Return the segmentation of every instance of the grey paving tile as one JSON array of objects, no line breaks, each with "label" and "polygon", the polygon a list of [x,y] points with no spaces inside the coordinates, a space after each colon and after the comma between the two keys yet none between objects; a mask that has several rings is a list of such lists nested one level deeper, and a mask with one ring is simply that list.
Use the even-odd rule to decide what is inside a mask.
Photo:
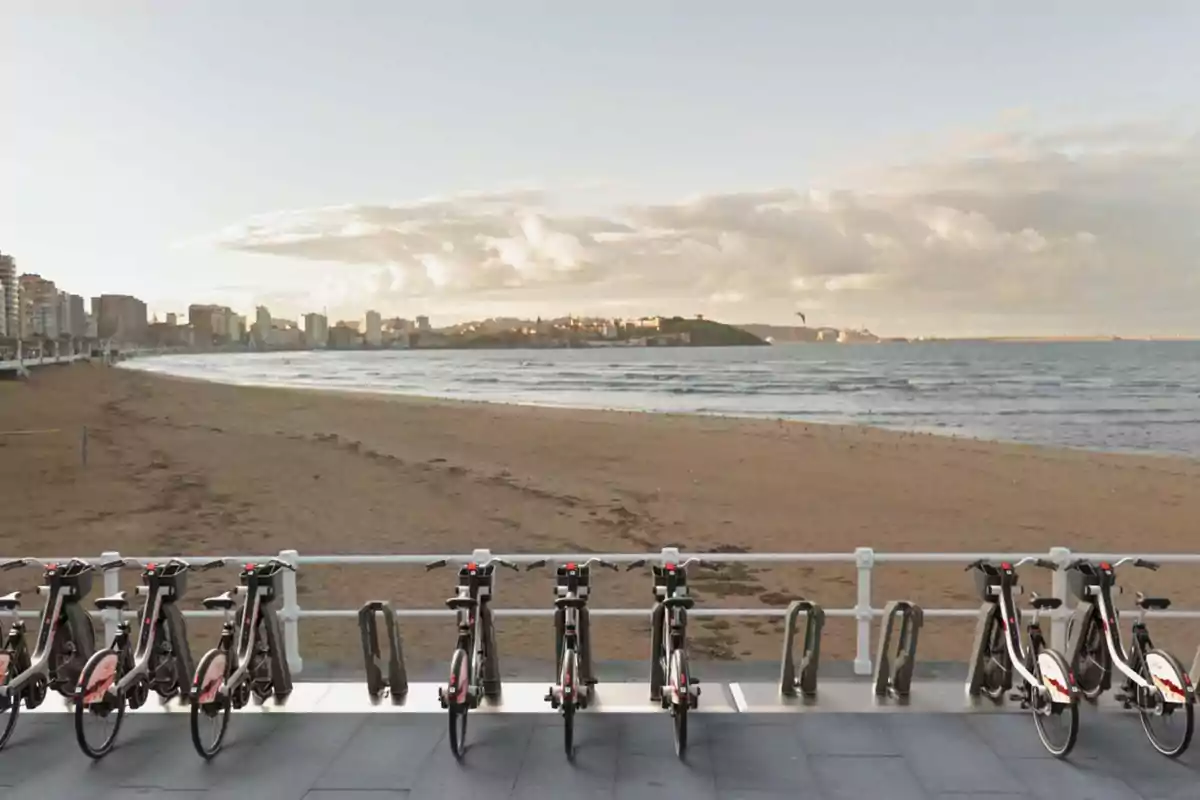
[{"label": "grey paving tile", "polygon": [[420,768],[429,759],[435,747],[445,747],[444,719],[413,716],[380,715],[369,719],[358,729],[316,780],[313,789],[322,790],[393,791],[410,789]]},{"label": "grey paving tile", "polygon": [[822,796],[830,800],[862,800],[873,797],[887,798],[887,800],[928,800],[929,794],[922,788],[904,760],[896,757],[851,757],[829,756],[810,760],[817,786]]},{"label": "grey paving tile", "polygon": [[890,729],[882,725],[881,715],[873,714],[810,714],[793,721],[797,736],[805,752],[812,757],[825,755],[844,756],[899,756],[902,752]]},{"label": "grey paving tile", "polygon": [[932,794],[958,792],[1024,793],[1025,787],[1011,773],[997,754],[969,726],[965,715],[910,714],[888,716],[886,723],[900,743],[906,761],[920,783]]},{"label": "grey paving tile", "polygon": [[529,718],[503,715],[479,715],[469,721],[468,748],[461,761],[456,760],[450,751],[445,732],[441,734],[437,744],[419,767],[410,787],[410,800],[432,800],[436,798],[467,798],[483,800],[509,798],[512,794],[529,748],[533,727]]},{"label": "grey paving tile", "polygon": [[814,779],[807,756],[801,747],[793,729],[776,726],[747,725],[740,728],[723,728],[713,731],[710,746],[715,782],[719,790],[797,790],[814,786]]},{"label": "grey paving tile", "polygon": [[528,748],[514,788],[514,797],[521,797],[541,789],[568,797],[595,798],[612,798],[618,769],[621,728],[619,716],[611,715],[593,715],[589,720],[579,719],[576,726],[576,753],[573,761],[568,761],[565,753],[561,718],[555,726],[539,725],[533,726]]},{"label": "grey paving tile", "polygon": [[[411,794],[407,789],[397,790],[327,790],[315,789],[304,795],[302,800],[409,800]],[[164,800],[175,800],[175,798],[167,798]]]},{"label": "grey paving tile", "polygon": [[1094,759],[1075,763],[1065,760],[1026,759],[1009,762],[1010,769],[1027,787],[1028,795],[1046,800],[1061,800],[1065,798],[1077,798],[1091,800],[1139,800],[1142,796],[1127,783],[1098,769]]}]

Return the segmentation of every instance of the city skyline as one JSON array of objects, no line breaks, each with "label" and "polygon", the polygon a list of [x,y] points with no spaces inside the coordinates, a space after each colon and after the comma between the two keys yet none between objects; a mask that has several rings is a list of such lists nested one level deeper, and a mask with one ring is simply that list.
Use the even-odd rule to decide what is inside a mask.
[{"label": "city skyline", "polygon": [[777,3],[768,15],[701,3],[684,14],[646,3],[549,10],[533,4],[412,9],[379,0],[299,11],[283,0],[101,11],[78,0],[55,0],[69,15],[20,4],[8,14],[10,71],[40,78],[16,83],[0,166],[16,188],[0,197],[0,228],[19,259],[88,297],[106,291],[137,295],[162,314],[200,297],[241,309],[263,303],[293,317],[323,307],[335,318],[369,309],[449,321],[563,312],[618,316],[691,311],[739,323],[787,323],[799,311],[834,326],[865,326],[897,335],[1199,334],[1200,275],[1194,268],[1200,156],[1192,44],[1200,30],[1200,5],[1170,2],[1152,16],[1135,9],[1091,9],[1085,17],[1022,1],[988,10],[928,3],[811,9]]}]

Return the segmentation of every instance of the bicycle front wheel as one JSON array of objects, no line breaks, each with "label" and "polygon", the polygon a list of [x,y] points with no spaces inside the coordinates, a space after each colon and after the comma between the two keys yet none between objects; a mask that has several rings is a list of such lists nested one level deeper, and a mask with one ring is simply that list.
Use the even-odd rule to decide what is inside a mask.
[{"label": "bicycle front wheel", "polygon": [[452,659],[449,685],[446,691],[446,706],[448,710],[448,731],[450,748],[456,759],[460,759],[464,756],[467,731],[467,716],[470,705],[470,694],[473,689],[466,651],[460,649],[456,651]]},{"label": "bicycle front wheel", "polygon": [[82,671],[75,697],[74,718],[77,742],[84,753],[92,759],[100,759],[112,750],[125,715],[126,705],[124,696],[110,693],[111,687],[118,682],[124,672],[121,668],[121,652],[108,648],[96,653],[89,659]]},{"label": "bicycle front wheel", "polygon": [[[1146,653],[1139,671],[1143,678],[1156,687],[1148,692],[1139,690],[1138,709],[1144,731],[1151,744],[1160,754],[1175,759],[1188,749],[1193,735],[1194,725],[1194,698],[1189,692],[1182,665],[1174,656],[1160,649],[1152,649]],[[1148,698],[1146,702],[1140,702],[1143,697]]]},{"label": "bicycle front wheel", "polygon": [[227,729],[232,708],[231,694],[220,690],[227,676],[228,658],[224,652],[214,649],[205,654],[198,664],[190,701],[190,725],[193,744],[198,753],[207,761],[220,752]]},{"label": "bicycle front wheel", "polygon": [[[5,746],[13,734],[19,714],[21,703],[21,694],[0,696],[0,716],[4,717],[2,724],[3,728],[0,732],[0,750]],[[2,651],[0,655],[0,670],[3,670],[3,676],[0,680],[0,686],[8,686],[14,674],[19,672],[20,665],[14,655],[8,651]]]},{"label": "bicycle front wheel", "polygon": [[1079,727],[1079,714],[1078,703],[1072,692],[1066,660],[1060,653],[1043,649],[1039,654],[1036,663],[1030,656],[1026,663],[1027,668],[1040,679],[1042,686],[1030,686],[1029,704],[1040,740],[1047,751],[1057,758],[1064,758],[1072,751],[1077,739]]},{"label": "bicycle front wheel", "polygon": [[683,654],[678,651],[672,652],[670,677],[671,699],[671,712],[673,719],[674,742],[676,755],[681,759],[685,757],[688,744],[688,711],[691,699],[689,687],[687,681],[687,671]]},{"label": "bicycle front wheel", "polygon": [[560,685],[562,690],[561,709],[564,725],[564,750],[568,760],[573,760],[575,755],[574,728],[576,707],[577,681],[576,657],[574,651],[568,650],[565,655],[562,674],[560,678]]}]

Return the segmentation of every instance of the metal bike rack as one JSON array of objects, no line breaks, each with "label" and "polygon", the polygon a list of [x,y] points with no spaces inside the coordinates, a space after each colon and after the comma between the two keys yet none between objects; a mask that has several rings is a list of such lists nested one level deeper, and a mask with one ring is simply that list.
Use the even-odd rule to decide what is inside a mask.
[{"label": "metal bike rack", "polygon": [[[877,698],[894,698],[902,702],[907,701],[910,694],[919,632],[923,624],[923,611],[920,606],[906,600],[895,600],[885,605],[875,665],[874,693]],[[899,620],[899,633],[895,630]]]},{"label": "metal bike rack", "polygon": [[[577,628],[579,664],[580,673],[579,682],[590,690],[594,676],[593,662],[590,643],[590,615],[588,609],[584,607],[577,610],[578,627]],[[566,608],[556,608],[554,615],[555,643],[555,665],[562,664],[563,643],[565,635],[565,618]]]},{"label": "metal bike rack", "polygon": [[485,662],[483,678],[483,695],[490,700],[498,700],[501,694],[500,663],[494,624],[494,616],[489,601],[479,605],[479,624],[483,626],[484,641],[488,657]]},{"label": "metal bike rack", "polygon": [[651,643],[650,674],[650,701],[655,702],[660,702],[662,697],[662,687],[665,682],[664,670],[660,659],[663,649],[664,626],[666,607],[659,601],[652,609],[651,616],[652,639]]},{"label": "metal bike rack", "polygon": [[974,699],[980,696],[983,679],[983,667],[981,655],[990,618],[997,613],[996,606],[990,603],[983,603],[980,608],[968,667],[967,694]]},{"label": "metal bike rack", "polygon": [[[785,614],[785,624],[780,677],[780,693],[786,697],[795,697],[798,689],[805,700],[815,698],[817,689],[821,636],[825,620],[825,612],[816,602],[800,599],[789,604]],[[794,651],[798,617],[802,613],[806,615],[806,623],[798,679]]]},{"label": "metal bike rack", "polygon": [[283,634],[277,610],[273,602],[261,611],[267,639],[270,650],[270,665],[274,695],[277,701],[282,701],[290,695],[293,689],[293,683],[290,669],[287,659]]},{"label": "metal bike rack", "polygon": [[[368,692],[373,702],[379,701],[387,691],[394,704],[402,701],[408,693],[408,683],[401,640],[394,611],[387,601],[369,601],[357,612],[363,650]],[[381,668],[380,660],[382,656],[378,626],[380,615],[386,628],[388,646],[386,679]]]}]

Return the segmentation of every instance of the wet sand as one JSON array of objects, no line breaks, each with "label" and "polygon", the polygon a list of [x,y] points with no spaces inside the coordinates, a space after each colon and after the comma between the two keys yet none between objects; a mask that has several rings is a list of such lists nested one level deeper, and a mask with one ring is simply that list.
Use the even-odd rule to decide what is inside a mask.
[{"label": "wet sand", "polygon": [[[97,555],[106,549],[139,556],[262,554],[293,548],[303,554],[493,552],[650,552],[669,544],[695,551],[818,552],[1038,551],[1061,545],[1076,551],[1181,552],[1200,550],[1200,461],[1101,454],[836,426],[617,412],[581,411],[205,384],[92,365],[38,369],[29,382],[0,385],[0,555]],[[714,573],[694,572],[692,582],[700,605],[774,607],[804,595],[831,609],[850,608],[856,598],[853,564],[730,565]],[[438,607],[451,592],[453,574],[405,566],[303,567],[299,578],[300,604],[307,609],[355,609],[368,599],[388,599],[399,607]],[[979,601],[961,564],[878,564],[873,604],[906,597],[930,608],[976,608]],[[694,619],[691,634],[697,659],[778,659],[779,623],[765,618]],[[349,619],[301,622],[302,653],[309,661],[354,664],[360,659],[354,622]],[[1176,608],[1200,608],[1196,567],[1166,566],[1157,575],[1128,569],[1122,607],[1130,607],[1136,589],[1173,597]],[[597,659],[641,659],[648,654],[648,621],[604,618],[594,622]],[[649,574],[599,571],[594,575],[593,607],[650,607]],[[501,657],[552,659],[550,621],[505,619],[500,624]],[[415,663],[441,662],[454,646],[450,620],[402,621],[407,656]],[[970,648],[971,621],[929,619],[921,637],[921,658],[961,660]],[[500,574],[497,607],[547,606],[551,603],[550,572]],[[1160,639],[1189,664],[1200,637],[1200,620],[1155,624]],[[853,621],[829,619],[822,658],[839,661],[854,656]],[[193,577],[187,605],[231,582],[232,571]],[[1049,575],[1027,566],[1022,575],[1027,590],[1049,593]],[[35,573],[6,574],[2,590],[33,590]],[[197,620],[194,647],[206,646],[217,626]],[[81,430],[88,428],[88,464],[81,464]]]}]

